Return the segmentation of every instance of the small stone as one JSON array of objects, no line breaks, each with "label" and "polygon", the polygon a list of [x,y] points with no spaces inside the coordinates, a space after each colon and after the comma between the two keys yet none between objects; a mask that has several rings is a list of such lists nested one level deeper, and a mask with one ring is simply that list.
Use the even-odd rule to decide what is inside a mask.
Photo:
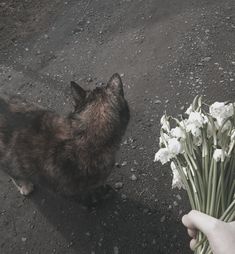
[{"label": "small stone", "polygon": [[86,236],[90,236],[92,234],[90,232],[86,232]]},{"label": "small stone", "polygon": [[136,181],[137,179],[136,175],[133,174],[131,177],[132,182],[133,181]]},{"label": "small stone", "polygon": [[124,162],[120,165],[122,166],[126,166],[127,165],[127,161],[122,161]]},{"label": "small stone", "polygon": [[156,245],[156,240],[154,238],[152,241],[153,246],[154,245]]},{"label": "small stone", "polygon": [[128,143],[128,141],[126,139],[123,143],[123,145],[127,145]]},{"label": "small stone", "polygon": [[121,194],[121,198],[124,200],[128,199],[126,198],[128,197],[124,194]]},{"label": "small stone", "polygon": [[135,159],[134,161],[134,165],[138,165],[138,163]]},{"label": "small stone", "polygon": [[211,57],[206,57],[201,60],[204,62],[209,62],[211,59]]},{"label": "small stone", "polygon": [[233,64],[231,65],[235,65],[235,61],[230,62]]},{"label": "small stone", "polygon": [[154,103],[157,104],[161,104],[161,100],[155,100]]},{"label": "small stone", "polygon": [[177,201],[175,201],[173,202],[174,206],[178,206],[178,205]]},{"label": "small stone", "polygon": [[165,221],[166,217],[165,215],[161,217],[160,222],[163,223]]},{"label": "small stone", "polygon": [[181,108],[179,109],[184,110],[185,106],[181,106]]},{"label": "small stone", "polygon": [[124,73],[122,73],[121,72],[120,77],[124,77]]},{"label": "small stone", "polygon": [[93,81],[94,80],[90,77],[88,77],[87,79],[87,83],[88,81],[89,83]]},{"label": "small stone", "polygon": [[115,185],[116,190],[117,189],[121,189],[123,187],[123,183],[121,182],[116,182]]},{"label": "small stone", "polygon": [[22,242],[26,242],[27,240],[27,238],[25,237],[23,237],[21,238]]},{"label": "small stone", "polygon": [[119,254],[119,249],[116,245],[113,249],[114,250],[114,254]]},{"label": "small stone", "polygon": [[176,196],[178,200],[181,200],[182,199],[180,195],[178,193]]}]

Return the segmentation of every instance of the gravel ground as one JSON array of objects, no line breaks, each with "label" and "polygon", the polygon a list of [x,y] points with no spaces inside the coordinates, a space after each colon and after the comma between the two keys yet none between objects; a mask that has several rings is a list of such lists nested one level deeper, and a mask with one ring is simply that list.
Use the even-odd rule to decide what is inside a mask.
[{"label": "gravel ground", "polygon": [[69,95],[69,83],[72,79],[86,88],[94,87],[96,83],[105,82],[115,72],[119,72],[123,79],[126,96],[131,110],[131,121],[117,158],[117,164],[108,182],[116,190],[107,198],[100,201],[96,207],[87,209],[77,202],[63,199],[39,187],[30,198],[24,198],[17,192],[7,176],[0,171],[0,254],[37,254],[41,253],[74,254],[183,254],[190,253],[186,232],[181,223],[181,216],[190,209],[185,192],[171,189],[171,176],[169,168],[153,162],[154,154],[158,150],[159,120],[164,111],[173,115],[182,114],[196,94],[202,94],[208,102],[228,100],[234,100],[235,90],[235,5],[233,0],[177,0],[173,1],[167,0],[99,0],[50,0],[0,0],[0,92],[16,93],[29,100],[65,114],[71,109],[71,101]]}]

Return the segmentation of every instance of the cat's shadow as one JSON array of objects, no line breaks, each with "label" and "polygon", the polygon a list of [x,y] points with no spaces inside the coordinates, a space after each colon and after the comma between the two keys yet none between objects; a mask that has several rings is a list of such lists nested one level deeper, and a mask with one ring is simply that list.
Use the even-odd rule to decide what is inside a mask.
[{"label": "cat's shadow", "polygon": [[[59,197],[40,189],[33,194],[30,199],[33,201],[40,212],[66,240],[69,248],[73,248],[76,253],[85,253],[90,254],[93,250],[95,254],[115,253],[114,250],[117,246],[120,254],[138,254],[146,253],[150,254],[163,253],[172,253],[170,249],[169,239],[173,238],[175,243],[182,241],[183,230],[179,227],[180,223],[174,217],[170,212],[164,215],[158,209],[152,210],[145,206],[122,196],[116,191],[109,191],[105,198],[101,198],[94,206],[86,207],[77,201]],[[174,243],[171,243],[173,253],[179,253]],[[166,217],[163,223],[164,216]]]}]

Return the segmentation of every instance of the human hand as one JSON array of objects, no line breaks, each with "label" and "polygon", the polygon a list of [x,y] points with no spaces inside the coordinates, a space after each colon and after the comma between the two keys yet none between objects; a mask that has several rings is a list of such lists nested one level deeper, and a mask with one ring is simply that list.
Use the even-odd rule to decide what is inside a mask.
[{"label": "human hand", "polygon": [[205,214],[198,211],[192,210],[191,212],[183,216],[182,221],[184,225],[188,228],[188,232],[189,236],[193,238],[190,243],[190,248],[193,250],[196,243],[196,236],[198,230],[206,235],[211,247],[213,254],[235,254],[235,222],[227,223]]}]

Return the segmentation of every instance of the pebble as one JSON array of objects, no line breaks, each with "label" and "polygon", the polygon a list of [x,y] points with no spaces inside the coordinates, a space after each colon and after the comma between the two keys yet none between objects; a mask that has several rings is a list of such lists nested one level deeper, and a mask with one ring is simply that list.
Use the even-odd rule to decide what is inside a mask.
[{"label": "pebble", "polygon": [[127,165],[127,161],[122,161],[124,162],[120,165],[122,166],[126,166]]},{"label": "pebble", "polygon": [[119,249],[116,245],[113,249],[114,250],[114,254],[119,254]]},{"label": "pebble", "polygon": [[162,216],[160,220],[162,224],[165,220],[166,218],[165,214],[164,216]]},{"label": "pebble", "polygon": [[88,81],[89,83],[93,81],[94,80],[90,77],[88,77],[87,79],[87,83]]},{"label": "pebble", "polygon": [[116,182],[115,185],[116,190],[117,189],[121,189],[123,187],[123,183],[121,182]]},{"label": "pebble", "polygon": [[157,104],[161,104],[161,100],[155,100],[154,103]]},{"label": "pebble", "polygon": [[90,232],[86,232],[86,236],[90,236],[92,234]]},{"label": "pebble", "polygon": [[23,237],[21,238],[22,242],[26,242],[27,238],[25,237]]},{"label": "pebble", "polygon": [[124,194],[121,194],[121,198],[124,200],[128,199],[126,198],[128,197]]},{"label": "pebble", "polygon": [[138,163],[135,159],[134,161],[134,165],[138,165]]},{"label": "pebble", "polygon": [[131,177],[132,182],[133,181],[136,181],[137,179],[136,175],[133,174]]},{"label": "pebble", "polygon": [[177,201],[175,201],[173,202],[174,206],[178,206],[178,205]]},{"label": "pebble", "polygon": [[211,59],[211,57],[206,57],[201,60],[204,62],[209,62]]},{"label": "pebble", "polygon": [[181,200],[182,199],[180,195],[178,193],[176,196],[178,200]]}]

